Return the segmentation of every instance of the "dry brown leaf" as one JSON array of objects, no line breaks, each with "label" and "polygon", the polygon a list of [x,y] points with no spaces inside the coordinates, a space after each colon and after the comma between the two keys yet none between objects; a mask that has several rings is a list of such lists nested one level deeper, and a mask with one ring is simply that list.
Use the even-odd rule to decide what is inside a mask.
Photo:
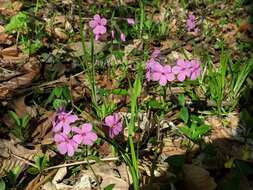
[{"label": "dry brown leaf", "polygon": [[6,48],[1,51],[1,54],[4,58],[6,56],[10,56],[17,57],[19,53],[19,51],[17,47],[16,46],[13,46]]},{"label": "dry brown leaf", "polygon": [[40,71],[39,66],[35,59],[30,59],[30,61],[23,66],[20,72],[24,73],[23,74],[14,78],[11,78],[10,80],[0,83],[0,99],[4,99],[12,97],[15,90],[20,87],[27,85],[29,85],[35,77],[38,77],[39,71]]},{"label": "dry brown leaf", "polygon": [[[70,48],[73,52],[72,51],[72,56],[77,57],[79,57],[83,55],[83,51],[82,42],[72,42],[74,43],[70,43],[68,44],[69,50]],[[94,53],[96,54],[104,50],[104,47],[105,49],[106,44],[105,42],[95,41],[94,46]],[[90,47],[90,42],[85,42],[85,45],[87,49],[90,49],[91,45]]]},{"label": "dry brown leaf", "polygon": [[47,112],[42,116],[38,122],[38,125],[35,130],[32,134],[33,139],[33,143],[41,143],[42,145],[51,144],[53,143],[52,135],[52,131],[50,130],[52,126],[52,121],[54,116],[54,112],[52,111],[48,111],[50,112]]},{"label": "dry brown leaf", "polygon": [[12,106],[16,113],[19,117],[23,117],[26,113],[29,114],[29,115],[31,118],[36,117],[37,113],[36,109],[33,107],[28,106],[25,104],[25,100],[26,96],[20,96],[22,97],[18,97],[13,100],[13,106]]},{"label": "dry brown leaf", "polygon": [[69,37],[65,31],[64,29],[57,27],[55,29],[54,27],[54,32],[55,36],[61,40],[67,40]]},{"label": "dry brown leaf", "polygon": [[133,44],[128,44],[130,45],[125,46],[124,50],[124,54],[123,61],[124,62],[129,60],[128,57],[133,50],[136,49],[142,49],[143,43],[141,39],[134,39],[133,42]]},{"label": "dry brown leaf", "polygon": [[184,179],[183,177],[185,188],[187,190],[213,190],[215,189],[217,185],[212,177],[211,178],[208,171],[207,171],[203,168],[195,165],[189,164],[185,164],[183,167],[183,173]]},{"label": "dry brown leaf", "polygon": [[21,8],[23,4],[21,4],[23,3],[19,1],[5,0],[0,0],[0,14],[11,16],[15,15]]},{"label": "dry brown leaf", "polygon": [[[24,169],[27,164],[23,159],[27,160],[28,161],[32,162],[33,160],[34,155],[39,153],[41,151],[40,150],[39,146],[35,147],[35,149],[33,150],[28,149],[18,144],[13,140],[0,140],[0,157],[2,157],[2,164],[0,170],[0,176],[5,176],[5,171],[8,171],[16,167],[16,166],[20,166],[22,170],[23,169]],[[22,158],[22,159],[19,159],[16,157],[15,156]]]}]

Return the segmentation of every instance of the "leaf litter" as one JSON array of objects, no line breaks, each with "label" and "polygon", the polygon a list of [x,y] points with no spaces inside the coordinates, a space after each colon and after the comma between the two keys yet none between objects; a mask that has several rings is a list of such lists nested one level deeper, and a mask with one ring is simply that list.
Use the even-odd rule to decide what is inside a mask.
[{"label": "leaf litter", "polygon": [[[45,167],[35,177],[28,173],[28,167],[38,168],[33,158],[41,152],[49,156],[49,166],[67,163],[75,163],[75,158],[66,159],[55,150],[52,128],[52,122],[55,118],[54,108],[60,103],[68,105],[72,111],[80,113],[80,122],[96,123],[99,130],[104,130],[103,118],[118,110],[125,126],[130,124],[132,116],[129,108],[131,104],[131,84],[135,79],[134,73],[138,72],[137,63],[146,61],[154,48],[159,47],[161,51],[160,63],[172,65],[179,59],[186,60],[208,58],[204,62],[206,70],[213,65],[219,69],[221,48],[219,39],[224,39],[224,46],[231,51],[231,62],[242,61],[250,55],[244,49],[250,49],[250,23],[240,22],[248,16],[242,3],[240,8],[232,2],[207,4],[195,2],[185,4],[178,1],[163,1],[159,4],[148,3],[144,8],[145,18],[140,35],[133,35],[139,31],[132,29],[124,32],[128,39],[121,44],[119,36],[110,40],[109,33],[101,37],[101,41],[88,41],[82,42],[79,23],[82,20],[84,25],[82,29],[86,37],[90,37],[88,23],[93,17],[93,1],[83,2],[84,15],[80,21],[77,2],[69,1],[58,2],[54,1],[31,5],[38,8],[36,13],[27,12],[31,21],[30,29],[14,33],[8,33],[5,28],[11,17],[31,8],[27,2],[0,0],[0,91],[1,109],[0,127],[5,129],[0,131],[1,138],[0,145],[1,168],[0,173],[4,180],[10,171],[14,171],[17,165],[21,168],[21,175],[28,180],[16,189],[111,189],[129,189],[133,182],[129,166],[121,159],[116,161],[100,162],[81,164],[76,167],[69,166],[47,171]],[[251,129],[244,126],[238,110],[233,110],[223,116],[212,111],[218,106],[217,99],[213,99],[206,88],[203,74],[198,87],[193,82],[173,83],[166,89],[156,88],[155,81],[149,83],[142,78],[144,84],[137,102],[139,111],[133,124],[137,130],[133,136],[134,143],[138,144],[139,152],[138,165],[141,180],[140,187],[146,189],[154,185],[158,189],[222,189],[222,185],[229,186],[233,181],[234,171],[243,166],[251,167],[253,157],[252,150]],[[178,94],[185,95],[185,103],[191,115],[197,114],[210,128],[208,134],[198,141],[190,140],[188,134],[182,133],[181,128],[187,124],[180,119],[181,108],[178,102]],[[7,113],[13,110],[21,120],[27,112],[32,119],[29,124],[29,139],[23,142],[12,134],[11,130],[17,128],[17,124]],[[89,154],[94,154],[100,158],[109,158],[114,156],[115,152],[107,142],[100,142],[93,145],[95,152],[85,148],[78,152],[77,160],[81,160]],[[107,3],[95,2],[103,10],[109,21],[111,7],[116,8],[115,15],[119,9],[131,11],[142,4],[136,1],[112,1]],[[85,65],[80,64],[81,56],[88,63],[94,64],[97,68],[95,76],[97,95],[95,97],[101,109],[93,105],[92,88],[89,81],[89,74],[83,71]],[[183,27],[188,15],[193,12],[197,17],[197,23],[202,33],[187,32]],[[250,188],[250,173],[243,171],[237,179],[241,178],[241,187]],[[126,129],[115,141],[121,146],[126,147],[130,130]],[[228,101],[229,89],[225,89],[225,96],[221,103],[223,109],[233,105]],[[238,74],[238,66],[234,64],[228,68]],[[89,59],[87,55],[94,50],[95,60]],[[119,26],[112,22],[115,32],[121,32]],[[53,88],[66,86],[65,90],[60,89],[53,94]],[[34,46],[36,35],[40,38],[38,47]],[[248,77],[247,84],[249,89],[252,78]],[[141,22],[136,15],[128,15],[134,18]],[[123,23],[125,18],[115,17]],[[30,47],[29,52],[25,51],[25,47]],[[49,96],[55,97],[52,103]],[[87,52],[82,51],[84,44]],[[54,16],[47,10],[53,10]],[[152,34],[156,27],[160,29]],[[32,33],[34,29],[38,34]],[[202,100],[204,106],[199,104]],[[31,53],[33,47],[35,53]],[[21,39],[19,35],[24,35]]]}]

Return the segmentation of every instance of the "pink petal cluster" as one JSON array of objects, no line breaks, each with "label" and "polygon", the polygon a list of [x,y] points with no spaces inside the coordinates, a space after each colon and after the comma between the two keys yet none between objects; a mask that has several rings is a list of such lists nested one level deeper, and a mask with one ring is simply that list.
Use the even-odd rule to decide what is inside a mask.
[{"label": "pink petal cluster", "polygon": [[178,59],[176,62],[176,65],[172,68],[172,72],[177,75],[177,79],[182,82],[183,81],[188,77],[192,80],[196,80],[197,78],[201,73],[200,61],[194,59],[190,61],[182,59]]},{"label": "pink petal cluster", "polygon": [[120,113],[115,113],[112,115],[110,115],[105,118],[105,124],[108,128],[109,132],[109,136],[112,138],[113,138],[119,134],[122,130],[123,128],[120,115],[118,114]]},{"label": "pink petal cluster", "polygon": [[129,25],[134,25],[135,24],[135,20],[131,18],[127,18],[127,21]]},{"label": "pink petal cluster", "polygon": [[198,32],[199,30],[196,24],[196,17],[191,13],[190,13],[186,22],[188,32]]},{"label": "pink petal cluster", "polygon": [[159,81],[160,86],[164,86],[169,82],[173,81],[175,78],[174,74],[172,71],[172,70],[171,66],[167,65],[164,65],[164,66],[159,63],[158,59],[157,59],[160,54],[160,50],[159,49],[155,49],[151,55],[151,57],[148,61],[146,65],[146,77],[148,81],[152,80],[155,81]]},{"label": "pink petal cluster", "polygon": [[105,34],[107,29],[106,28],[107,20],[99,15],[100,14],[96,14],[93,18],[94,19],[89,22],[89,26],[93,29],[93,33],[95,34],[95,40],[100,40],[98,39],[102,36],[101,35]]},{"label": "pink petal cluster", "polygon": [[56,113],[56,114],[52,122],[53,127],[52,131],[54,132],[54,141],[56,142],[57,148],[61,155],[62,154],[66,154],[69,156],[73,156],[75,152],[80,144],[91,145],[96,141],[97,137],[96,133],[92,131],[92,126],[90,123],[86,123],[81,126],[81,128],[73,126],[72,128],[71,124],[75,123],[74,122],[78,120],[78,116],[75,115],[70,112],[66,112],[62,110],[61,110]]},{"label": "pink petal cluster", "polygon": [[167,82],[171,82],[175,80],[177,78],[180,82],[184,81],[188,76],[191,80],[196,80],[201,73],[200,61],[194,59],[190,61],[182,59],[178,59],[175,66],[171,67],[170,65],[161,65],[159,62],[158,56],[160,55],[160,51],[159,49],[155,49],[151,55],[151,58],[147,61],[146,66],[146,77],[147,81],[158,81],[161,86],[166,86]]}]

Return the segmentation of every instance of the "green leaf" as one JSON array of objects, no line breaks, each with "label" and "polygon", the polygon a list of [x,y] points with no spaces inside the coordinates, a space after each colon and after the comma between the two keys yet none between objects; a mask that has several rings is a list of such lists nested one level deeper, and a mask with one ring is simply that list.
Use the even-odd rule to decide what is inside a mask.
[{"label": "green leaf", "polygon": [[152,99],[148,101],[148,106],[152,109],[161,109],[163,106],[163,104],[155,99]]},{"label": "green leaf", "polygon": [[54,91],[54,95],[58,98],[62,95],[63,89],[62,87],[56,87],[55,89],[54,87],[53,93]]},{"label": "green leaf", "polygon": [[27,27],[27,21],[29,20],[27,16],[27,15],[22,12],[19,12],[19,13],[12,17],[10,21],[5,27],[5,32],[9,32],[9,33],[25,30]]},{"label": "green leaf", "polygon": [[187,123],[189,118],[189,113],[187,107],[182,107],[180,111],[180,118],[185,122],[183,123]]},{"label": "green leaf", "polygon": [[35,163],[39,170],[41,170],[45,169],[48,165],[49,159],[47,155],[45,154],[39,154],[34,157]]},{"label": "green leaf", "polygon": [[30,120],[30,118],[29,114],[26,113],[23,117],[22,120],[22,127],[25,128],[27,127]]},{"label": "green leaf", "polygon": [[187,126],[183,126],[178,129],[183,133],[183,134],[191,139],[192,139],[191,129]]},{"label": "green leaf", "polygon": [[55,99],[53,102],[53,105],[54,109],[57,109],[67,104],[66,100],[59,99]]},{"label": "green leaf", "polygon": [[185,96],[182,94],[181,93],[178,97],[178,102],[181,107],[184,107],[185,105]]},{"label": "green leaf", "polygon": [[39,171],[38,169],[34,167],[29,167],[31,168],[28,168],[27,172],[32,175],[36,175],[40,172]]},{"label": "green leaf", "polygon": [[113,190],[113,189],[115,185],[116,184],[111,184],[107,186],[103,189],[106,190]]},{"label": "green leaf", "polygon": [[114,89],[110,92],[113,94],[118,95],[128,95],[128,93],[129,95],[128,90],[124,89]]},{"label": "green leaf", "polygon": [[136,97],[140,96],[141,92],[141,89],[142,87],[140,78],[138,76],[137,74],[137,78],[138,77],[135,81],[134,84],[134,90],[133,88],[134,92],[133,93],[135,97]]},{"label": "green leaf", "polygon": [[0,190],[5,190],[6,188],[4,180],[1,178],[0,181]]},{"label": "green leaf", "polygon": [[12,111],[10,111],[8,112],[10,117],[14,120],[17,126],[20,126],[21,124],[20,120],[16,113]]}]

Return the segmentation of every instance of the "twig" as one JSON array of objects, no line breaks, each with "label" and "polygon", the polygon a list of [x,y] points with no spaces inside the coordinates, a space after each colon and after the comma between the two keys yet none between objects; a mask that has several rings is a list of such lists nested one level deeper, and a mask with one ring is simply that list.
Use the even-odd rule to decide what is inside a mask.
[{"label": "twig", "polygon": [[38,166],[34,164],[27,159],[21,157],[11,152],[11,155],[17,159],[21,160],[27,164],[33,167],[38,168]]},{"label": "twig", "polygon": [[[77,165],[86,164],[96,163],[96,160],[82,160],[84,161],[80,161],[72,163],[66,164],[62,164],[46,168],[45,171],[46,171],[58,168],[73,166]],[[119,157],[113,157],[111,158],[105,158],[99,160],[101,161],[115,161],[119,159]]]}]

